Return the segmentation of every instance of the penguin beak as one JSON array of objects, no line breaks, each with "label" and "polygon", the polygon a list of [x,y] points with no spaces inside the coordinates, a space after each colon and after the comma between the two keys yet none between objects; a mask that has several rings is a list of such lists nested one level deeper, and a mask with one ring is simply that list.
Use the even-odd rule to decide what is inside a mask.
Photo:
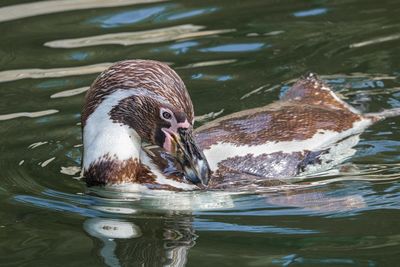
[{"label": "penguin beak", "polygon": [[186,179],[194,184],[198,185],[207,186],[209,181],[211,172],[207,161],[204,155],[200,149],[194,141],[192,131],[188,129],[184,128],[179,128],[177,133],[173,133],[170,131],[166,131],[167,138],[170,138],[171,142],[171,151],[167,151],[175,156],[175,157],[181,165]]}]

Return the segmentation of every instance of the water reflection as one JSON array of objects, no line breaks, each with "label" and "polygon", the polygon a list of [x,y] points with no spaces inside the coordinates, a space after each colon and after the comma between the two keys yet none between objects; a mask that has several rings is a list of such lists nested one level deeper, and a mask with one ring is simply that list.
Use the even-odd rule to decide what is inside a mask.
[{"label": "water reflection", "polygon": [[176,54],[180,54],[185,53],[190,49],[188,48],[194,47],[198,45],[198,42],[192,41],[187,41],[185,42],[177,43],[169,46],[169,49],[174,51],[175,53]]},{"label": "water reflection", "polygon": [[164,11],[168,6],[155,6],[141,9],[137,9],[129,11],[126,11],[115,14],[104,16],[98,17],[94,19],[90,20],[90,22],[96,24],[100,24],[101,27],[106,28],[110,28],[117,27],[123,25],[127,25],[132,24],[146,20]]},{"label": "water reflection", "polygon": [[84,86],[86,87],[83,87],[72,89],[67,90],[56,93],[50,96],[50,98],[58,98],[74,96],[85,92],[90,88],[88,86]]},{"label": "water reflection", "polygon": [[83,227],[88,234],[101,242],[96,242],[95,250],[99,252],[105,263],[110,266],[186,266],[188,251],[195,245],[195,241],[197,237],[192,226],[192,216],[189,214],[175,214],[151,219],[144,220],[137,219],[133,222],[126,220],[103,218],[91,218],[86,220]]},{"label": "water reflection", "polygon": [[260,50],[262,48],[266,47],[270,47],[270,45],[267,45],[263,43],[240,43],[236,44],[228,44],[217,46],[206,48],[200,49],[201,52],[248,52]]},{"label": "water reflection", "polygon": [[327,190],[315,189],[306,189],[290,190],[284,191],[279,194],[264,195],[267,203],[279,206],[296,207],[304,210],[327,213],[328,212],[340,213],[345,212],[352,212],[368,207],[362,195],[354,194],[349,194],[345,188],[343,189],[337,190],[335,195],[331,195]]},{"label": "water reflection", "polygon": [[218,10],[218,8],[211,7],[211,8],[198,9],[186,11],[171,15],[167,17],[167,20],[176,20],[188,18],[196,16],[208,14],[214,12]]},{"label": "water reflection", "polygon": [[[93,240],[92,247],[94,255],[98,255],[107,266],[186,266],[190,250],[195,248],[196,240],[202,238],[206,240],[210,233],[223,234],[224,236],[239,235],[248,238],[264,237],[264,241],[276,235],[283,237],[279,240],[304,240],[306,249],[317,249],[321,236],[332,233],[336,225],[326,218],[354,216],[358,212],[373,208],[373,204],[380,209],[385,202],[388,208],[398,207],[398,197],[382,199],[369,184],[336,184],[331,186],[305,185],[294,185],[269,188],[269,192],[238,194],[223,192],[225,200],[229,197],[230,201],[220,201],[220,205],[214,205],[220,192],[194,193],[190,196],[186,194],[169,193],[169,200],[159,196],[136,198],[109,199],[83,194],[70,194],[44,188],[36,190],[40,196],[17,195],[14,200],[25,205],[31,205],[44,210],[52,211],[72,217],[76,215],[84,220],[81,224],[84,230]],[[337,263],[344,264],[346,257],[324,257],[320,259],[307,255],[307,250],[297,250],[289,262],[321,264]],[[398,245],[398,237],[365,242],[361,240],[355,244],[349,241],[345,249],[392,245]],[[280,257],[276,253],[262,261],[281,265],[289,261],[289,255]],[[256,258],[243,254],[250,260],[262,260],[266,252],[255,248]],[[386,196],[396,195],[399,187],[393,186],[387,189]],[[197,210],[195,205],[182,204],[185,211],[179,210],[179,204],[196,202],[202,211]],[[340,235],[333,244],[339,246],[341,239]],[[310,220],[324,221],[322,223],[310,223]],[[358,195],[354,194],[354,188],[358,188]],[[363,197],[368,196],[369,203]],[[281,241],[277,246],[283,246]]]},{"label": "water reflection", "polygon": [[[291,214],[329,213],[352,212],[365,207],[362,196],[356,196],[342,192],[343,197],[331,196],[331,191],[311,189],[290,189],[275,193],[231,196],[234,204],[229,207],[225,206],[221,212],[212,208],[207,209],[212,213],[204,213],[204,219],[199,218],[193,213],[202,214],[198,211],[176,211],[177,203],[169,202],[160,208],[160,204],[165,202],[165,198],[161,198],[157,201],[151,201],[152,208],[165,209],[160,213],[148,213],[151,209],[146,199],[136,200],[135,209],[117,206],[92,206],[92,208],[103,212],[102,217],[89,218],[84,222],[83,227],[86,232],[96,240],[94,248],[96,254],[101,256],[105,264],[112,266],[185,266],[188,261],[189,251],[195,246],[197,238],[201,237],[201,232],[227,232],[255,234],[278,234],[290,236],[311,236],[319,234],[321,230],[309,228],[310,225],[299,223],[296,228],[278,220],[263,221],[259,226],[257,222],[230,223],[217,216],[222,214],[236,216],[258,214],[273,214],[273,210],[277,215],[286,214],[289,209],[282,213],[283,207],[296,207],[298,211],[291,211]],[[175,198],[175,202],[184,203],[190,200],[178,194]],[[202,200],[213,198],[213,193],[209,193]],[[145,205],[140,208],[136,205]],[[190,197],[195,198],[194,193]]]},{"label": "water reflection", "polygon": [[206,28],[203,26],[188,24],[181,25],[157,29],[133,32],[123,32],[100,35],[80,38],[59,40],[47,42],[43,45],[53,48],[74,48],[101,45],[105,45],[116,44],[126,46],[141,44],[166,42],[169,41],[173,41],[183,39],[196,38],[204,36],[214,35],[232,32],[232,29],[210,30],[201,31]]},{"label": "water reflection", "polygon": [[117,185],[102,187],[91,187],[87,189],[87,193],[93,195],[102,197],[109,199],[125,199],[131,201],[135,201],[134,205],[140,209],[147,209],[159,211],[183,211],[216,210],[233,208],[235,205],[235,192],[213,191],[192,191],[173,193],[169,191],[157,190],[151,190],[147,192],[141,192],[132,190],[138,188],[133,184],[120,184],[122,185]]},{"label": "water reflection", "polygon": [[348,47],[353,48],[357,48],[380,43],[392,41],[400,39],[400,34],[394,34],[392,35],[386,36],[377,38],[370,40],[357,43],[352,44]]},{"label": "water reflection", "polygon": [[66,76],[80,75],[96,73],[99,73],[111,65],[111,63],[100,63],[96,64],[74,67],[57,68],[47,69],[21,69],[0,71],[0,82],[7,82],[12,81],[29,78],[37,79],[42,78],[67,77]]},{"label": "water reflection", "polygon": [[278,264],[282,266],[301,265],[308,266],[312,265],[313,266],[318,266],[322,265],[335,266],[377,266],[376,262],[368,260],[356,260],[349,258],[325,258],[321,259],[317,258],[306,258],[296,254],[293,254],[282,257],[281,259],[276,259],[272,260],[272,264]]},{"label": "water reflection", "polygon": [[234,59],[224,59],[226,60],[221,60],[205,61],[197,62],[188,64],[188,65],[177,68],[175,69],[185,69],[196,68],[205,67],[222,65],[227,64],[235,63],[238,60]]},{"label": "water reflection", "polygon": [[301,11],[295,12],[293,15],[296,17],[303,17],[314,16],[321,15],[327,13],[328,9],[326,8],[315,8],[317,9],[313,9]]},{"label": "water reflection", "polygon": [[65,0],[61,0],[55,1],[51,0],[49,1],[41,1],[34,3],[30,3],[8,6],[0,8],[0,22],[13,20],[23,18],[41,15],[46,14],[50,14],[75,10],[79,10],[97,8],[113,7],[131,5],[148,3],[161,2],[165,0],[120,0],[116,1],[100,0],[83,0],[75,1]]},{"label": "water reflection", "polygon": [[[100,198],[86,194],[84,182],[78,178],[80,172],[81,134],[78,122],[83,94],[98,73],[107,67],[108,63],[130,58],[147,58],[170,62],[186,83],[194,103],[199,124],[234,112],[267,104],[277,99],[282,85],[308,71],[315,71],[321,74],[337,74],[323,77],[340,92],[345,100],[365,112],[400,106],[399,67],[399,1],[318,1],[281,1],[279,5],[271,1],[217,1],[99,0],[59,0],[55,1],[7,0],[0,3],[1,40],[0,44],[2,112],[0,116],[2,139],[1,145],[0,226],[1,246],[0,265],[51,266],[57,264],[76,266],[98,266],[105,262],[110,266],[156,265],[190,265],[213,266],[219,263],[228,266],[348,266],[398,266],[400,239],[398,227],[400,203],[400,144],[398,119],[392,119],[371,128],[362,135],[355,155],[332,173],[326,173],[287,185],[255,189],[239,194],[226,192],[225,196],[218,196],[218,192],[189,196],[164,198],[155,196],[132,199]],[[120,44],[110,46],[107,38],[80,49],[57,41],[67,40],[77,47],[85,44],[77,38],[104,37],[104,33],[139,33],[126,37],[127,46]],[[184,24],[191,25],[182,35],[179,31],[161,32]],[[20,117],[24,115],[41,117],[29,119]],[[55,114],[45,114],[51,109],[58,110]]]},{"label": "water reflection", "polygon": [[46,116],[57,113],[60,111],[53,109],[49,109],[51,110],[47,110],[32,112],[21,112],[8,114],[4,114],[0,115],[0,121],[5,120],[9,120],[22,117],[34,118],[39,117]]},{"label": "water reflection", "polygon": [[70,54],[70,58],[76,61],[82,61],[88,58],[89,56],[89,54],[85,52],[74,52]]}]

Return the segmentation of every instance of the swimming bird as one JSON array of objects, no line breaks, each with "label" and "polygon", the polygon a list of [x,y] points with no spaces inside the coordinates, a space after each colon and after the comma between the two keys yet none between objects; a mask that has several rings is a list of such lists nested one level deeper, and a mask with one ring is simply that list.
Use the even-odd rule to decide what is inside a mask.
[{"label": "swimming bird", "polygon": [[[194,141],[192,133],[194,120],[193,106],[185,85],[178,75],[167,65],[160,62],[148,60],[129,60],[116,63],[101,73],[93,83],[86,95],[81,120],[83,135],[83,172],[87,185],[134,185],[138,191],[148,188],[174,190],[178,189],[189,190],[207,185],[210,176],[208,164],[203,154]],[[169,167],[170,162],[174,162],[174,166]]]},{"label": "swimming bird", "polygon": [[311,73],[299,79],[278,101],[263,107],[246,110],[228,115],[206,124],[193,131],[194,117],[193,107],[190,97],[182,80],[168,65],[156,61],[146,60],[128,60],[116,63],[100,74],[91,86],[86,95],[82,116],[83,142],[84,147],[83,164],[83,173],[88,185],[134,185],[133,190],[153,189],[174,190],[190,190],[206,187],[211,176],[210,188],[225,188],[261,180],[281,182],[281,179],[332,167],[355,153],[354,146],[359,140],[359,135],[368,127],[385,118],[400,115],[400,109],[385,110],[384,112],[363,114],[342,100],[315,74]]},{"label": "swimming bird", "polygon": [[354,146],[359,142],[359,136],[366,128],[383,119],[400,115],[400,108],[385,110],[381,112],[363,114],[339,98],[330,87],[315,74],[310,73],[299,79],[290,89],[284,93],[280,100],[266,106],[242,111],[219,118],[196,129],[195,134],[195,140],[201,148],[209,163],[213,176],[211,186],[216,187],[232,186],[236,184],[243,184],[246,180],[251,182],[258,179],[277,178],[288,178],[304,174],[325,170],[340,163],[355,153]]}]

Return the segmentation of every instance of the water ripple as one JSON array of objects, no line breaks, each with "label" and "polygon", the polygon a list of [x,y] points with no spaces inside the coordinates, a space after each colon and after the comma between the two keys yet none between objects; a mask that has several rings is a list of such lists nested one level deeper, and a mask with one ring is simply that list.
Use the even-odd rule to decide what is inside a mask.
[{"label": "water ripple", "polygon": [[60,98],[74,96],[85,92],[90,88],[87,86],[83,87],[78,88],[62,91],[54,94],[49,97],[51,98]]},{"label": "water ripple", "polygon": [[60,111],[53,109],[49,109],[51,110],[46,110],[34,112],[21,112],[8,114],[0,115],[0,121],[13,119],[22,117],[26,117],[33,118],[45,116],[57,113]]},{"label": "water ripple", "polygon": [[263,43],[239,43],[235,44],[227,44],[206,48],[200,49],[200,51],[205,52],[246,52],[255,51],[259,50],[264,47],[270,47],[270,45],[267,45]]},{"label": "water ripple", "polygon": [[57,1],[42,1],[34,3],[30,3],[8,6],[0,8],[0,22],[14,20],[22,18],[30,17],[47,14],[51,14],[75,10],[79,10],[97,8],[113,7],[159,2],[166,1],[164,0],[116,0],[112,1],[106,0],[81,0],[77,1],[63,0],[59,0]]},{"label": "water ripple", "polygon": [[226,232],[224,231],[233,232],[238,232],[261,233],[272,233],[288,235],[297,234],[297,235],[310,234],[314,234],[319,233],[319,231],[303,229],[295,228],[288,228],[278,227],[266,225],[243,225],[227,223],[219,222],[210,222],[206,220],[197,220],[193,223],[197,230],[204,231],[211,231]]},{"label": "water ripple", "polygon": [[6,82],[23,79],[30,78],[36,79],[43,78],[66,77],[64,76],[82,75],[95,73],[99,73],[111,65],[111,63],[100,63],[98,64],[90,65],[75,67],[55,68],[51,69],[26,69],[6,70],[0,72],[0,82]]},{"label": "water ripple", "polygon": [[47,42],[43,45],[53,48],[74,48],[101,45],[105,45],[116,44],[125,46],[150,43],[156,43],[179,40],[182,39],[197,38],[197,37],[221,34],[235,31],[232,29],[210,30],[204,31],[200,31],[206,27],[204,26],[195,25],[189,24],[174,26],[170,27],[136,32],[128,32],[114,33],[94,36],[72,39],[58,40]]},{"label": "water ripple", "polygon": [[296,17],[303,17],[314,16],[321,15],[327,13],[328,9],[326,8],[315,8],[317,9],[313,9],[301,11],[295,12],[293,15]]},{"label": "water ripple", "polygon": [[164,6],[158,6],[154,7],[146,8],[122,12],[116,14],[103,16],[90,20],[91,23],[100,24],[102,28],[112,28],[117,27],[122,25],[126,25],[133,24],[138,22],[143,21],[151,17],[164,11],[167,8]]},{"label": "water ripple", "polygon": [[348,47],[353,48],[358,48],[370,45],[372,45],[380,43],[392,41],[400,39],[400,34],[395,34],[387,36],[376,38],[370,40],[357,43],[352,44]]},{"label": "water ripple", "polygon": [[233,63],[237,61],[236,59],[228,59],[224,60],[221,60],[205,61],[193,63],[191,63],[187,65],[181,67],[177,67],[176,69],[197,68],[201,67],[214,66],[220,65]]}]

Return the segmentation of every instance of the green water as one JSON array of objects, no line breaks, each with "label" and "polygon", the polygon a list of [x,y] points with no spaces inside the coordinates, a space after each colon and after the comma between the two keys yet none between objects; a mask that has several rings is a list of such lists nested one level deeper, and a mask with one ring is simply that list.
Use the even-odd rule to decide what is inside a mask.
[{"label": "green water", "polygon": [[400,2],[396,0],[290,1],[172,1],[140,0],[103,1],[97,0],[30,2],[26,0],[1,0],[0,5],[0,217],[0,266],[355,266],[398,266],[400,258],[400,120],[396,118],[381,122],[368,129],[362,136],[355,155],[340,166],[341,172],[311,178],[306,185],[297,184],[238,194],[220,192],[157,196],[132,195],[125,199],[94,197],[78,177],[81,155],[80,113],[84,92],[98,73],[112,62],[135,58],[154,59],[170,63],[186,83],[201,123],[233,112],[272,103],[294,79],[309,71],[318,72],[348,102],[363,111],[372,112],[391,107],[400,107]]}]

